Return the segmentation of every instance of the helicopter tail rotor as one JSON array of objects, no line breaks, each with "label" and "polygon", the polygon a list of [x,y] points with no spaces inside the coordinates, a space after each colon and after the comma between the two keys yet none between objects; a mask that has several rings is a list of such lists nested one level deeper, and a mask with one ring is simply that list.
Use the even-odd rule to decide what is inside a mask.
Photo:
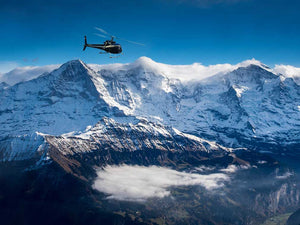
[{"label": "helicopter tail rotor", "polygon": [[83,51],[86,49],[87,45],[87,40],[86,36],[84,36],[85,40]]}]

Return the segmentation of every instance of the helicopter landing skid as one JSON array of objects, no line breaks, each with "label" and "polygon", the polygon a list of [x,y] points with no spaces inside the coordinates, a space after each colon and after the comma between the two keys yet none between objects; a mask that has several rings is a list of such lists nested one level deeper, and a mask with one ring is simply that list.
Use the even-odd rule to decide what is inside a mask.
[{"label": "helicopter landing skid", "polygon": [[119,56],[109,56],[109,58],[119,58],[121,56],[117,55]]},{"label": "helicopter landing skid", "polygon": [[122,55],[124,54],[122,53],[116,56],[113,56],[110,54],[109,58],[118,58]]}]

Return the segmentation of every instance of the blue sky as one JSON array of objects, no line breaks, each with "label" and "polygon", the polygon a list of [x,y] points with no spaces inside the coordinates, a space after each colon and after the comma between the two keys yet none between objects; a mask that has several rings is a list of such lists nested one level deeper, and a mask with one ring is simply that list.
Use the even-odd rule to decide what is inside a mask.
[{"label": "blue sky", "polygon": [[[275,64],[288,64],[300,67],[300,2],[295,0],[134,0],[111,0],[107,1],[99,0],[72,0],[51,0],[47,1],[29,0],[25,1],[11,0],[0,2],[0,26],[1,30],[0,55],[0,72],[16,65],[22,66],[29,65],[41,65],[63,63],[69,60],[79,58],[88,63],[95,63],[102,64],[118,62],[122,63],[131,62],[141,56],[147,56],[158,62],[173,64],[190,64],[194,62],[199,62],[205,64],[230,63],[234,64],[247,59],[255,58],[271,66]],[[145,46],[140,46],[120,41],[123,47],[124,55],[116,59],[111,59],[106,55],[100,55],[96,49],[89,49],[82,51],[84,34],[88,36],[88,43],[98,43],[104,41],[104,39],[94,35],[96,25],[120,37],[145,44]]]}]

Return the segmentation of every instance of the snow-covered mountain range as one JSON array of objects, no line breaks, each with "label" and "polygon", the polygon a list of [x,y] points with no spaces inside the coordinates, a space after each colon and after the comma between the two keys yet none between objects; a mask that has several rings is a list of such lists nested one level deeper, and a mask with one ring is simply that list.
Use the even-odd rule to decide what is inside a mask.
[{"label": "snow-covered mountain range", "polygon": [[[278,74],[271,69],[256,60],[249,60],[234,66],[228,64],[205,67],[199,64],[194,64],[190,66],[173,66],[156,63],[145,56],[130,64],[98,65],[88,65],[79,60],[69,61],[51,72],[44,73],[36,78],[10,85],[6,83],[1,83],[0,88],[0,150],[2,160],[27,159],[37,154],[44,154],[42,150],[51,136],[70,140],[75,139],[86,140],[107,137],[101,141],[109,143],[108,138],[114,138],[110,143],[117,142],[119,136],[115,135],[104,136],[107,127],[123,128],[127,132],[137,129],[136,132],[147,133],[153,138],[157,132],[162,136],[156,141],[174,139],[180,134],[192,142],[202,143],[201,151],[207,152],[216,142],[227,147],[225,151],[230,151],[229,147],[248,147],[250,143],[267,143],[281,145],[300,144],[300,87],[293,78]],[[132,140],[132,149],[138,149],[142,146],[136,143],[144,137],[138,135],[141,139]],[[165,141],[157,145],[172,149]],[[99,129],[99,122],[104,120],[111,122],[102,124]],[[124,143],[115,148],[122,150]],[[181,149],[178,144],[174,149]],[[218,145],[218,149],[226,148]],[[123,141],[129,138],[123,137]],[[156,148],[152,142],[152,148]]]},{"label": "snow-covered mountain range", "polygon": [[[279,74],[256,60],[250,60],[234,65],[227,64],[206,67],[199,64],[187,66],[162,64],[145,57],[128,64],[88,65],[79,60],[70,61],[51,70],[39,68],[40,75],[30,69],[26,69],[17,76],[12,72],[13,81],[9,82],[9,76],[4,74],[7,82],[0,82],[0,179],[3,184],[0,189],[0,203],[7,221],[17,218],[29,218],[39,224],[46,218],[53,218],[52,223],[71,221],[60,219],[62,214],[73,219],[74,215],[80,215],[80,224],[94,218],[97,224],[151,224],[155,221],[164,221],[168,224],[260,224],[270,216],[295,210],[299,207],[299,184],[297,176],[299,169],[300,123],[300,88],[295,77]],[[130,199],[143,199],[144,203],[122,202]],[[81,217],[83,208],[88,208],[87,219]],[[212,185],[219,189],[206,189]],[[15,212],[15,216],[11,216],[10,212]],[[120,196],[115,199],[110,196]],[[71,212],[66,214],[66,208]],[[141,198],[145,193],[147,197]]]}]

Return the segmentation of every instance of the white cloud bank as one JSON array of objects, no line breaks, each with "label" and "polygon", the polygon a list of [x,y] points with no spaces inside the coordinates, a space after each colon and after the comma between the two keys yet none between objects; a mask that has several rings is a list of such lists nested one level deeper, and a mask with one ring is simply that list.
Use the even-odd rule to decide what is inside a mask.
[{"label": "white cloud bank", "polygon": [[124,64],[108,64],[104,65],[90,64],[89,65],[93,70],[98,71],[102,70],[102,69],[106,70],[110,70],[114,72],[121,70],[126,70],[133,69],[139,67],[143,67],[145,70],[154,72],[170,78],[178,79],[184,82],[188,81],[197,80],[199,81],[218,74],[224,74],[232,71],[240,67],[246,67],[252,64],[257,65],[263,65],[261,62],[254,59],[244,61],[235,65],[229,64],[219,64],[206,66],[199,63],[194,63],[190,65],[173,65],[156,62],[151,59],[147,57],[143,56],[138,59],[132,63]]},{"label": "white cloud bank", "polygon": [[276,74],[281,74],[285,77],[289,77],[293,78],[295,82],[299,85],[300,85],[300,68],[295,67],[290,65],[275,65],[273,72]]},{"label": "white cloud bank", "polygon": [[[34,66],[18,67],[12,70],[11,71],[0,75],[0,82],[4,82],[10,85],[14,85],[15,84],[23,81],[27,81],[35,78],[41,75],[46,72],[50,72],[59,67],[59,65],[47,65],[45,66]],[[1,65],[0,63],[0,67],[1,69]]]},{"label": "white cloud bank", "polygon": [[202,175],[194,173],[179,172],[168,168],[153,166],[148,167],[140,166],[135,166],[124,165],[120,166],[108,166],[102,170],[97,171],[98,176],[93,186],[96,189],[109,195],[108,198],[121,200],[134,201],[144,201],[149,198],[154,197],[161,198],[170,195],[169,187],[180,186],[200,185],[204,187],[208,190],[219,188],[223,186],[225,181],[229,181],[229,176],[222,173],[215,173],[207,175]]},{"label": "white cloud bank", "polygon": [[[200,63],[194,63],[190,65],[172,65],[156,62],[147,57],[141,57],[132,63],[122,64],[118,63],[100,65],[96,64],[88,64],[93,70],[98,71],[105,69],[114,72],[121,70],[127,70],[136,68],[142,66],[146,70],[152,71],[167,77],[181,80],[182,82],[197,81],[203,80],[212,76],[219,74],[224,74],[232,71],[240,67],[246,67],[252,64],[260,66],[267,70],[276,74],[281,74],[285,77],[292,77],[300,85],[300,68],[295,67],[288,65],[277,65],[271,69],[266,68],[260,61],[253,59],[244,61],[235,65],[231,64],[220,64],[204,66]],[[0,74],[0,78],[0,82],[5,82],[11,85],[13,85],[19,82],[33,79],[45,72],[50,72],[60,66],[58,65],[47,65],[49,66],[23,67],[18,67],[9,72]],[[7,65],[13,68],[17,64],[9,63],[5,63],[4,67],[8,68]],[[0,73],[1,73],[1,63],[0,61]]]},{"label": "white cloud bank", "polygon": [[274,72],[279,74],[279,73],[284,75],[288,77],[300,77],[300,68],[294,67],[295,66],[285,65],[275,65]]}]

